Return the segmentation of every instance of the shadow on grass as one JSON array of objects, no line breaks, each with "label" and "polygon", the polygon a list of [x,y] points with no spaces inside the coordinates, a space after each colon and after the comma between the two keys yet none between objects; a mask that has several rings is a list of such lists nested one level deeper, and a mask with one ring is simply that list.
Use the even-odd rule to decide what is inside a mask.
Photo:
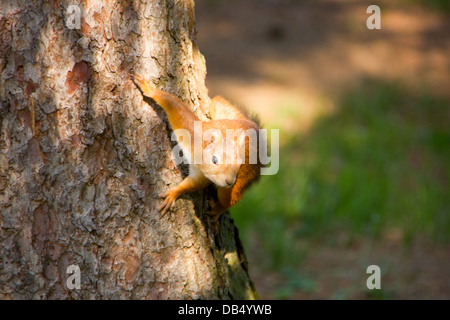
[{"label": "shadow on grass", "polygon": [[448,186],[450,155],[450,132],[448,124],[450,119],[450,101],[425,94],[409,92],[396,83],[388,83],[375,80],[366,80],[360,87],[342,95],[337,103],[335,113],[322,117],[307,134],[302,136],[280,137],[289,140],[280,151],[280,169],[277,175],[263,177],[259,183],[250,189],[238,205],[232,209],[232,215],[241,231],[245,246],[260,246],[268,267],[279,269],[297,265],[306,254],[306,240],[318,239],[335,243],[337,235],[345,243],[359,236],[374,238],[386,232],[397,231],[406,243],[418,236],[445,242],[450,240],[450,209],[448,197]]}]

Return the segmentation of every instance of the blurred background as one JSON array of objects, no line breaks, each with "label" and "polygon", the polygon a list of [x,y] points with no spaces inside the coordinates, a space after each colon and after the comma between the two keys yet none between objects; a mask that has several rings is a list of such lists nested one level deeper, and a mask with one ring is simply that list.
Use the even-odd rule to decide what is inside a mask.
[{"label": "blurred background", "polygon": [[[450,205],[449,200],[450,124],[450,0],[357,1],[323,0],[196,0],[197,39],[208,66],[207,83],[211,97],[218,94],[259,114],[265,128],[280,128],[280,168],[277,175],[263,177],[230,212],[240,231],[249,262],[250,273],[261,296],[268,299],[450,299]],[[381,7],[381,30],[370,30],[366,27],[367,7],[375,3]],[[366,268],[373,263],[381,268],[381,290],[368,290]]]}]

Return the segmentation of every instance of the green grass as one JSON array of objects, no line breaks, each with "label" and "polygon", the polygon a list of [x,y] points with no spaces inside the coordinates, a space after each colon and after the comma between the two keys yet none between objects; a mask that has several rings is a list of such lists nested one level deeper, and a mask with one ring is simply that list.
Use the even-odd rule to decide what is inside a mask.
[{"label": "green grass", "polygon": [[425,7],[428,7],[434,10],[439,11],[445,13],[450,13],[450,1],[446,0],[408,0],[408,2],[412,3],[414,2],[419,3]]},{"label": "green grass", "polygon": [[280,139],[286,142],[280,152],[280,168],[278,174],[273,176],[263,176],[260,182],[249,190],[241,201],[231,212],[241,232],[245,244],[256,236],[271,267],[278,269],[298,265],[306,251],[305,241],[318,238],[333,241],[336,234],[345,234],[349,241],[356,236],[376,237],[385,230],[394,228],[401,231],[406,242],[422,235],[436,241],[450,241],[450,211],[448,185],[450,156],[449,101],[424,94],[416,94],[406,91],[398,84],[369,81],[360,87],[342,96],[334,114],[321,118],[307,135],[299,136],[280,132]]}]

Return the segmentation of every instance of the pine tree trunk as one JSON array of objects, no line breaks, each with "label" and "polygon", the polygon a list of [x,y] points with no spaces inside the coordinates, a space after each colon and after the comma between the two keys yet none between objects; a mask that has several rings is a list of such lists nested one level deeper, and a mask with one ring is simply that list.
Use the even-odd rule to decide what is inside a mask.
[{"label": "pine tree trunk", "polygon": [[[208,99],[204,81],[206,72],[205,63],[195,44],[194,2],[187,0],[81,1],[1,0],[0,8],[0,299],[249,299],[258,296],[248,275],[246,261],[236,228],[228,213],[222,217],[217,229],[207,214],[207,196],[202,192],[180,197],[174,209],[162,216],[157,209],[161,201],[159,195],[182,180],[186,168],[176,166],[173,161],[170,127],[161,108],[148,105],[129,77],[135,70],[159,82],[161,87],[186,101],[200,117],[205,118]],[[81,284],[80,289],[68,287],[70,265],[79,266]],[[81,19],[77,22],[73,4],[78,7]]]}]

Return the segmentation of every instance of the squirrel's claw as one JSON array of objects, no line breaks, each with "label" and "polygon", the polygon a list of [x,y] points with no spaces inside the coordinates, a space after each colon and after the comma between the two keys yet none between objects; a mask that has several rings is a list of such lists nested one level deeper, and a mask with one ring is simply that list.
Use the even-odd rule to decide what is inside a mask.
[{"label": "squirrel's claw", "polygon": [[173,207],[178,196],[177,195],[173,190],[170,190],[164,193],[165,194],[160,195],[160,197],[165,198],[162,204],[160,205],[159,210],[162,214],[165,214],[169,208]]},{"label": "squirrel's claw", "polygon": [[152,84],[141,75],[142,74],[137,73],[131,76],[135,84],[138,86],[145,96],[152,97],[153,97],[155,90],[155,89]]},{"label": "squirrel's claw", "polygon": [[142,83],[145,82],[145,79],[138,73],[136,74],[132,74],[131,76],[134,82],[138,82],[136,83],[140,84]]}]

